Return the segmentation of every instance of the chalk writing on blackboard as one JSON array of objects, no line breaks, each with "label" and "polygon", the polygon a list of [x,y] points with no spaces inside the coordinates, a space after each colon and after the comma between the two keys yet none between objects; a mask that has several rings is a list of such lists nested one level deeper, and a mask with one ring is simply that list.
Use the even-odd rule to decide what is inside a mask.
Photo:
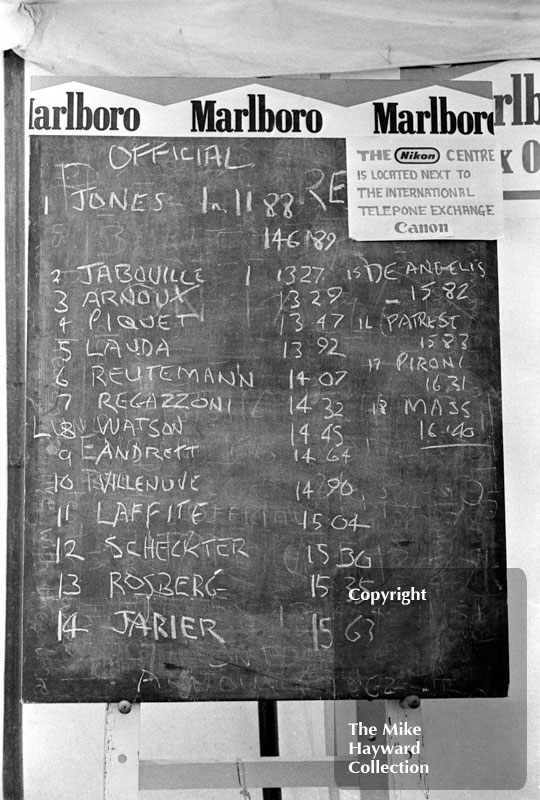
[{"label": "chalk writing on blackboard", "polygon": [[[51,136],[32,139],[29,269],[24,696],[29,701],[176,700],[401,696],[411,690],[428,697],[506,693],[504,561],[496,254],[494,245],[473,241],[361,243],[348,239],[345,143],[336,139],[118,139]],[[417,588],[412,603],[401,602],[405,592]]]}]

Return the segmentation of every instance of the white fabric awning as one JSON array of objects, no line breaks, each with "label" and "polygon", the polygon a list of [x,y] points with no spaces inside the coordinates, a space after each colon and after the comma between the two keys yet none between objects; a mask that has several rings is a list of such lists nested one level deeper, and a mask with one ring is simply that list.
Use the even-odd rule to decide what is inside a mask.
[{"label": "white fabric awning", "polygon": [[20,55],[59,75],[88,75],[255,76],[376,70],[408,66],[540,57],[540,4],[535,0],[416,0],[380,0],[370,3],[353,0],[111,0],[92,2],[41,2],[20,4],[20,14],[31,14],[36,28],[30,39],[19,46]]}]

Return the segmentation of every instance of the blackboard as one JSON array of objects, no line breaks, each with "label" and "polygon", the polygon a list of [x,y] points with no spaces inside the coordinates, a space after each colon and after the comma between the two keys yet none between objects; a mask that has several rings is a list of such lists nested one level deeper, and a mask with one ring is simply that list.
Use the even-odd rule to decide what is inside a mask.
[{"label": "blackboard", "polygon": [[345,144],[341,139],[238,138],[162,139],[47,136],[31,138],[24,593],[24,700],[37,702],[138,700],[297,699],[400,697],[411,692],[428,697],[503,695],[507,688],[506,616],[501,417],[496,245],[480,241],[357,242],[348,239]]}]

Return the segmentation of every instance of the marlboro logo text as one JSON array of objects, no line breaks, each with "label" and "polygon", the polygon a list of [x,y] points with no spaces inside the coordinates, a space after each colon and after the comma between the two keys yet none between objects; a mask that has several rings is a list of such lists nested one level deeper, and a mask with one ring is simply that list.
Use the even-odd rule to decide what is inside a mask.
[{"label": "marlboro logo text", "polygon": [[227,133],[247,132],[252,133],[268,133],[276,131],[280,133],[300,133],[306,131],[310,133],[319,133],[323,126],[323,118],[321,112],[315,109],[272,109],[266,106],[266,98],[264,94],[248,94],[248,107],[238,108],[217,107],[216,100],[192,100],[192,132]]},{"label": "marlboro logo text", "polygon": [[464,135],[493,133],[493,112],[475,110],[473,111],[465,110],[457,113],[448,108],[446,96],[429,96],[429,109],[415,111],[405,108],[400,108],[398,102],[374,102],[374,133],[379,134],[451,134],[458,133]]},{"label": "marlboro logo text", "polygon": [[112,131],[125,130],[131,132],[136,131],[140,124],[140,113],[135,107],[108,107],[102,106],[95,108],[85,105],[84,92],[66,92],[66,104],[59,106],[36,105],[33,97],[30,102],[29,129],[39,131],[59,130],[76,131]]}]

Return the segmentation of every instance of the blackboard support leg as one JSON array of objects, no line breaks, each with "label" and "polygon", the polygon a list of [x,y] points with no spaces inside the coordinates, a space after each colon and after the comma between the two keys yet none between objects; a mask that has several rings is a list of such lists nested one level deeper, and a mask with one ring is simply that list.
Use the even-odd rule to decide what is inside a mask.
[{"label": "blackboard support leg", "polygon": [[118,704],[108,704],[106,709],[105,732],[104,779],[104,800],[138,800],[139,790],[139,749],[140,727],[140,706],[128,704],[124,701]]},{"label": "blackboard support leg", "polygon": [[[261,757],[272,757],[279,756],[279,738],[278,721],[277,702],[272,700],[258,700],[258,707],[260,753]],[[263,800],[281,800],[282,796],[281,788],[272,787],[262,789]]]},{"label": "blackboard support leg", "polygon": [[[389,774],[389,800],[398,800],[405,796],[410,800],[425,800],[429,790],[427,773],[407,773]],[[411,728],[418,726],[422,732],[421,704],[418,698],[414,696],[410,696],[401,701],[385,701],[385,716],[391,726],[397,722],[400,731],[400,723],[405,723]],[[418,754],[411,752],[408,761],[409,765],[416,764],[420,769],[425,763],[423,753],[423,732],[417,737],[420,741],[420,750]],[[400,736],[399,732],[387,735],[387,744],[394,744],[411,745],[411,736]],[[388,763],[398,762],[403,759],[403,756],[389,754]]]}]

